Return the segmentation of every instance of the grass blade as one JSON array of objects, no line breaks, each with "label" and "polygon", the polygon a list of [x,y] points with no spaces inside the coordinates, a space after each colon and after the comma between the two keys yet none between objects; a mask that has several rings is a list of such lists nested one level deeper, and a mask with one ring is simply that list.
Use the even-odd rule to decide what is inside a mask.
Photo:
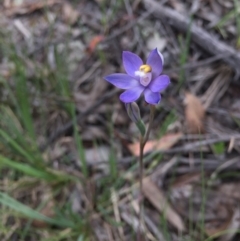
[{"label": "grass blade", "polygon": [[32,167],[26,164],[20,163],[15,162],[5,157],[0,155],[0,164],[4,165],[10,168],[12,168],[18,171],[22,172],[27,175],[37,178],[42,179],[48,181],[52,181],[56,180],[56,175],[54,175],[48,172],[43,170],[39,170]]},{"label": "grass blade", "polygon": [[46,223],[55,225],[60,226],[69,227],[73,227],[74,225],[74,223],[68,220],[64,219],[55,219],[47,217],[42,214],[38,212],[19,202],[8,195],[6,193],[0,192],[0,203],[18,212],[31,219],[34,219],[46,222]]}]

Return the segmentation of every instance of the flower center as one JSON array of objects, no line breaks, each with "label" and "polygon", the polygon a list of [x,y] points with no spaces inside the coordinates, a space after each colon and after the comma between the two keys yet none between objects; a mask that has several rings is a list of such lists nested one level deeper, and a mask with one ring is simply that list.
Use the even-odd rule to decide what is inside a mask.
[{"label": "flower center", "polygon": [[141,65],[139,69],[139,70],[145,72],[143,73],[148,73],[152,71],[152,70],[151,66],[147,65]]},{"label": "flower center", "polygon": [[151,81],[152,77],[152,73],[151,72],[152,70],[151,66],[147,65],[141,65],[138,71],[135,72],[135,75],[140,77],[140,82],[143,86],[147,86]]}]

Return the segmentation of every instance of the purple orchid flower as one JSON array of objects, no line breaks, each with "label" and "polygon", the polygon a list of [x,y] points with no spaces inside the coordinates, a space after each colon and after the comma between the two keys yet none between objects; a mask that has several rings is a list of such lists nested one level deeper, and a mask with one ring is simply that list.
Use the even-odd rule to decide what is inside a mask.
[{"label": "purple orchid flower", "polygon": [[169,77],[166,75],[160,75],[162,71],[164,62],[162,54],[155,48],[149,55],[147,59],[146,64],[144,64],[141,58],[137,55],[131,52],[127,51],[123,51],[122,57],[123,61],[123,65],[127,74],[120,73],[116,73],[106,76],[105,79],[116,87],[127,90],[120,95],[120,100],[125,103],[130,103],[136,101],[141,95],[143,92],[145,99],[145,101],[150,104],[155,105],[159,103],[161,99],[160,92],[166,88],[169,85],[170,81]]}]

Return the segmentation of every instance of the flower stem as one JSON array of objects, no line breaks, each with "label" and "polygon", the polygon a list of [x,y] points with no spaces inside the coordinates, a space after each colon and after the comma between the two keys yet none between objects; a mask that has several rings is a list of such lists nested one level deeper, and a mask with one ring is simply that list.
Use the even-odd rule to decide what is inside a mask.
[{"label": "flower stem", "polygon": [[150,108],[150,118],[149,123],[145,136],[140,136],[140,146],[139,165],[139,176],[140,190],[139,209],[139,224],[138,237],[137,241],[142,241],[141,237],[141,233],[143,229],[143,219],[144,215],[143,210],[143,183],[144,171],[143,158],[144,148],[149,138],[150,131],[152,127],[154,116],[155,110],[155,106],[151,105]]},{"label": "flower stem", "polygon": [[150,107],[150,118],[149,123],[146,134],[144,138],[143,147],[143,149],[145,145],[148,140],[151,128],[152,128],[153,121],[155,112],[155,107],[156,106],[152,105]]}]

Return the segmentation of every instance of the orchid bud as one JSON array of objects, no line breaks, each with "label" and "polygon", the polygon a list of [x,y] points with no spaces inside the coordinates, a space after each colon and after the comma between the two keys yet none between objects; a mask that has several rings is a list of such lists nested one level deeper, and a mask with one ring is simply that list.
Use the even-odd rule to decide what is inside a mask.
[{"label": "orchid bud", "polygon": [[142,120],[141,119],[140,110],[138,106],[135,102],[130,102],[132,103],[126,103],[125,105],[128,115],[133,122],[135,123],[139,130],[142,136],[146,135],[145,134],[146,129],[144,124]]},{"label": "orchid bud", "polygon": [[133,122],[136,123],[141,120],[141,117],[139,108],[137,104],[135,103],[137,102],[133,102],[129,103],[126,103],[125,105],[128,115]]}]

